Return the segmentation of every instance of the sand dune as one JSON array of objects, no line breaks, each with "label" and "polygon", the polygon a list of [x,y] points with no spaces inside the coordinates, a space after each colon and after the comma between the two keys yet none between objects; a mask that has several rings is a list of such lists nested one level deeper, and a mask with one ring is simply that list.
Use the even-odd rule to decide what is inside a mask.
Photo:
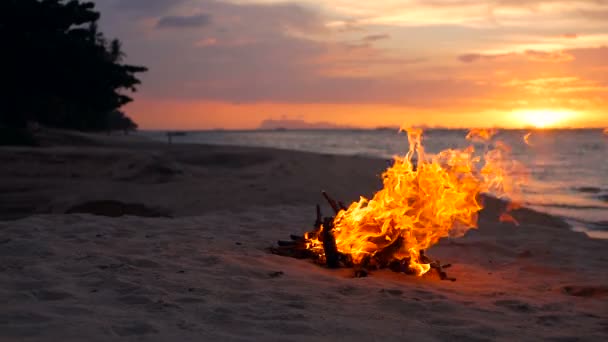
[{"label": "sand dune", "polygon": [[[0,242],[0,341],[103,341],[126,340],[167,341],[234,341],[383,340],[387,341],[522,340],[596,341],[608,339],[608,242],[570,231],[560,219],[523,209],[514,214],[523,225],[517,227],[496,221],[501,203],[487,198],[479,229],[470,231],[464,238],[443,241],[428,252],[432,257],[455,264],[449,271],[457,282],[441,281],[432,276],[415,277],[384,271],[373,272],[368,278],[352,278],[352,270],[329,270],[308,262],[269,254],[266,250],[275,240],[310,229],[320,188],[328,190],[337,197],[350,200],[372,192],[378,185],[377,175],[386,165],[385,161],[237,147],[172,146],[143,142],[117,146],[94,145],[85,147],[58,146],[41,149],[0,149],[2,183]],[[103,216],[81,213],[104,209]]]}]

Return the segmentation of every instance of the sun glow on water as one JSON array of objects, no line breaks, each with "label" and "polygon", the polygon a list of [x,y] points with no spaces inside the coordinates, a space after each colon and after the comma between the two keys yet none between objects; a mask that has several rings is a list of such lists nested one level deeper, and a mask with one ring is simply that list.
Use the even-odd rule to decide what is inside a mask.
[{"label": "sun glow on water", "polygon": [[564,110],[542,109],[534,109],[530,110],[522,110],[513,112],[514,119],[518,122],[525,126],[531,126],[538,129],[553,128],[567,125],[570,120],[576,117],[578,113],[572,111]]}]

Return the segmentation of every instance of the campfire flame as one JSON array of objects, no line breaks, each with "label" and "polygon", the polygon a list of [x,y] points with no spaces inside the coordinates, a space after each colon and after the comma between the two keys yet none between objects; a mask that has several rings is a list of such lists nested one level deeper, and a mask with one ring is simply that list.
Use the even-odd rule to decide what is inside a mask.
[{"label": "campfire flame", "polygon": [[532,144],[530,140],[531,136],[532,136],[532,132],[527,132],[529,133],[525,134],[523,139],[526,144],[526,145],[531,146],[532,146]]},{"label": "campfire flame", "polygon": [[[436,244],[441,238],[463,236],[469,229],[477,228],[478,212],[483,208],[479,194],[488,193],[501,197],[516,193],[520,183],[513,174],[521,173],[522,166],[511,158],[509,147],[499,141],[495,141],[490,149],[490,143],[498,132],[484,129],[471,130],[466,139],[475,144],[463,149],[447,149],[435,155],[427,155],[422,144],[423,132],[419,129],[406,129],[409,142],[409,150],[404,157],[395,157],[394,164],[382,174],[383,188],[370,199],[362,197],[347,208],[338,212],[333,221],[333,232],[338,252],[350,257],[355,265],[363,263],[366,258],[372,257],[381,251],[392,250],[391,260],[408,261],[411,272],[420,276],[431,270],[431,265],[420,252]],[[323,244],[317,236],[307,236],[307,248],[323,256]],[[504,213],[500,220],[516,222],[508,213]],[[477,154],[475,145],[484,145],[484,150]],[[516,208],[512,204],[508,209]]]}]

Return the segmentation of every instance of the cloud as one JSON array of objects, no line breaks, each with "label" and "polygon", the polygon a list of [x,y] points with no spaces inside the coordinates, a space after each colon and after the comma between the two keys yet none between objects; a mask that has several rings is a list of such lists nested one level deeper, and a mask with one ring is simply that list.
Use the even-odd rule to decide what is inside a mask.
[{"label": "cloud", "polygon": [[[478,23],[488,15],[487,4],[468,0],[410,0],[407,6],[395,5],[398,11],[412,8],[414,19],[410,28],[400,24],[373,26],[374,18],[395,12],[391,10],[365,12],[365,7],[386,6],[388,2],[369,3],[331,0],[318,6],[309,6],[311,0],[271,1],[153,0],[106,0],[102,11],[106,30],[123,40],[130,62],[149,66],[151,72],[144,74],[140,97],[177,101],[215,101],[224,103],[353,104],[380,104],[405,105],[420,108],[444,108],[485,101],[485,105],[496,107],[515,97],[519,89],[527,94],[536,84],[509,88],[514,93],[505,93],[504,83],[511,79],[532,79],[564,75],[596,80],[605,74],[606,51],[571,51],[568,46],[596,46],[601,37],[591,44],[585,40],[591,32],[588,27],[562,24],[547,29],[533,25],[517,26],[535,15],[530,10],[521,19],[519,10],[510,13],[493,11],[497,20],[489,31],[471,27],[471,23]],[[362,6],[359,14],[347,15],[322,9],[336,1],[340,1],[347,6]],[[528,1],[504,0],[499,8],[509,5],[525,9]],[[574,29],[581,37],[567,40],[557,37]],[[537,17],[543,17],[547,6],[537,7]],[[433,3],[450,4],[453,8],[434,8]],[[459,50],[469,52],[456,57],[463,63],[452,63]],[[514,20],[505,25],[500,21],[504,16]],[[542,63],[562,62],[559,68]],[[559,16],[562,10],[558,5],[552,15]],[[549,36],[556,41],[545,44]],[[404,19],[395,13],[395,21]],[[455,20],[443,21],[446,16]]]},{"label": "cloud", "polygon": [[508,59],[524,58],[524,60],[536,62],[543,62],[560,63],[572,61],[576,58],[567,52],[561,51],[550,51],[530,50],[526,50],[522,52],[512,52],[491,54],[473,53],[465,54],[458,56],[458,60],[464,63],[472,63],[482,61],[498,61]]},{"label": "cloud", "polygon": [[459,60],[464,63],[471,63],[477,61],[482,58],[482,55],[478,53],[468,53],[470,54],[465,54],[458,56],[458,60]]},{"label": "cloud", "polygon": [[194,28],[206,26],[210,24],[211,20],[211,16],[208,14],[198,14],[200,15],[184,16],[165,16],[160,18],[157,23],[156,28]]},{"label": "cloud", "polygon": [[280,119],[266,119],[262,121],[258,128],[264,130],[289,129],[299,130],[304,129],[345,129],[354,128],[351,126],[343,125],[324,121],[318,122],[310,122],[300,119],[291,119],[287,117],[284,117]]},{"label": "cloud", "polygon": [[368,35],[362,38],[361,40],[365,42],[374,42],[382,40],[390,39],[390,35],[386,34],[375,34],[371,35]]},{"label": "cloud", "polygon": [[464,63],[471,63],[479,61],[490,61],[499,59],[512,56],[515,54],[511,53],[490,54],[472,53],[468,53],[470,54],[465,54],[458,56],[458,60],[459,60]]},{"label": "cloud", "polygon": [[527,50],[523,53],[529,60],[539,62],[546,62],[557,63],[568,62],[574,60],[574,56],[565,52],[561,51],[543,51],[531,50]]},{"label": "cloud", "polygon": [[[187,2],[189,0],[105,0],[110,3],[108,4],[116,10],[123,11],[127,11],[133,13],[137,15],[145,15],[153,13],[163,13],[182,4]],[[104,4],[103,0],[100,4]]]}]

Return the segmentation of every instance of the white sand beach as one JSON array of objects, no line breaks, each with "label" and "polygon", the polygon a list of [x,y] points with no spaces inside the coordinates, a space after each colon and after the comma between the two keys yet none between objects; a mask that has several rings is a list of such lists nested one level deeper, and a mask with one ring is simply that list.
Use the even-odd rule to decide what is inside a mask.
[{"label": "white sand beach", "polygon": [[608,240],[597,240],[572,231],[558,218],[524,209],[514,213],[521,226],[498,222],[500,202],[488,199],[477,229],[462,238],[443,241],[427,252],[430,256],[453,264],[448,273],[457,281],[442,281],[433,276],[414,277],[385,270],[372,272],[368,278],[354,278],[352,269],[329,270],[307,261],[272,255],[265,249],[288,234],[309,231],[314,220],[314,204],[321,202],[321,189],[347,202],[371,195],[380,185],[378,175],[389,165],[389,161],[255,148],[161,144],[128,137],[89,137],[83,135],[51,139],[52,146],[40,148],[0,148],[0,341],[311,341],[328,340],[373,341],[514,341],[599,341],[608,339]]}]

